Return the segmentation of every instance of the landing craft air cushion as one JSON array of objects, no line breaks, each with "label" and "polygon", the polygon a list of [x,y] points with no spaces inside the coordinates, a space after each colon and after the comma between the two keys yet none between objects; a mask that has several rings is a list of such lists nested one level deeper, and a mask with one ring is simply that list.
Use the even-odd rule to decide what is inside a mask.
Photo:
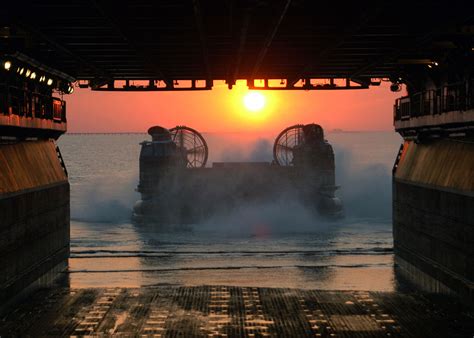
[{"label": "landing craft air cushion", "polygon": [[153,140],[141,142],[140,163],[140,178],[137,190],[141,194],[141,198],[134,207],[134,218],[137,222],[171,224],[185,224],[196,223],[214,215],[231,210],[244,204],[255,203],[277,202],[287,198],[294,199],[319,215],[332,218],[343,216],[342,203],[336,196],[334,153],[332,147],[324,138],[323,128],[316,124],[289,126],[279,134],[274,143],[272,162],[214,162],[211,167],[206,167],[208,156],[208,146],[203,136],[194,129],[183,126],[168,129],[158,126],[151,127],[148,131]]}]

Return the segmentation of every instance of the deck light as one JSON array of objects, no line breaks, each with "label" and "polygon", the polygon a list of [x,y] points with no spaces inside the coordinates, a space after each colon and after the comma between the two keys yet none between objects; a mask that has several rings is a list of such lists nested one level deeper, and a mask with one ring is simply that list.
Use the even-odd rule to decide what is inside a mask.
[{"label": "deck light", "polygon": [[67,88],[67,92],[68,94],[72,94],[74,90],[73,86],[71,85],[73,84],[69,84]]},{"label": "deck light", "polygon": [[47,85],[50,86],[53,84],[53,81],[50,77],[47,81]]},{"label": "deck light", "polygon": [[30,79],[34,80],[36,77],[36,73],[34,72],[32,72],[30,76]]},{"label": "deck light", "polygon": [[30,78],[31,70],[27,69],[25,75],[28,79],[29,76]]},{"label": "deck light", "polygon": [[39,82],[44,82],[46,78],[43,74],[39,79]]},{"label": "deck light", "polygon": [[18,67],[17,69],[17,73],[20,75],[22,75],[23,74],[25,69],[22,67]]},{"label": "deck light", "polygon": [[12,65],[11,61],[5,61],[4,64],[4,69],[8,71],[8,69],[9,71]]}]

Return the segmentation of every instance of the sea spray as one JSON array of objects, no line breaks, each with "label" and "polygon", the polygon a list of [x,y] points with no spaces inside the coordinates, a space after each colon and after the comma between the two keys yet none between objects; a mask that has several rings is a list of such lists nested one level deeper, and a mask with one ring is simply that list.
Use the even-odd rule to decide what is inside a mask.
[{"label": "sea spray", "polygon": [[342,200],[344,204],[347,217],[391,219],[391,197],[392,191],[390,170],[388,166],[380,163],[376,163],[368,165],[357,165],[354,158],[355,154],[353,149],[345,148],[335,147],[336,171],[336,181],[340,188],[338,195]]},{"label": "sea spray", "polygon": [[71,205],[71,219],[85,222],[104,223],[120,223],[129,222],[131,215],[134,202],[139,198],[139,194],[135,190],[137,183],[137,173],[130,173],[127,175],[116,175],[99,177],[95,177],[80,185],[71,185],[71,193],[73,201]]},{"label": "sea spray", "polygon": [[[385,163],[360,164],[357,157],[359,152],[348,144],[340,144],[331,140],[335,148],[336,168],[336,184],[341,187],[335,194],[343,200],[346,217],[391,219],[391,184],[390,167]],[[115,168],[106,175],[92,176],[77,182],[73,178],[72,187],[71,219],[88,222],[130,222],[133,205],[139,197],[135,190],[138,180],[138,157],[131,169]],[[241,227],[252,227],[252,224],[261,224],[257,227],[272,227],[279,230],[286,227],[297,227],[303,229],[325,222],[315,218],[315,214],[305,206],[298,202],[294,195],[290,192],[257,204],[249,204],[243,201],[233,210],[224,210],[205,221],[206,227],[218,223],[225,228],[222,224],[232,224]],[[271,161],[273,156],[272,151],[273,140],[269,138],[250,139],[244,135],[240,138],[234,135],[220,134],[205,135],[209,146],[210,153],[208,165],[212,165],[212,162],[233,161]],[[134,140],[138,149],[138,142]]]}]

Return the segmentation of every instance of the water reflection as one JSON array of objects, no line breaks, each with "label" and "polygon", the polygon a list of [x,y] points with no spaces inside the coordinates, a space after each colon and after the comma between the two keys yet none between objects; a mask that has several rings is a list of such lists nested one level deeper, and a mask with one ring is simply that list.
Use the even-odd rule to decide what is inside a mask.
[{"label": "water reflection", "polygon": [[[337,224],[325,224],[306,217],[302,211],[286,205],[248,210],[246,217],[236,214],[231,221],[225,217],[185,232],[162,231],[154,227],[137,226],[128,222],[133,204],[139,197],[134,190],[137,184],[139,143],[145,135],[64,135],[59,142],[70,173],[71,193],[71,237],[70,282],[72,287],[125,287],[162,284],[196,285],[209,284],[252,286],[314,288],[330,290],[338,289],[393,290],[399,286],[394,276],[390,214],[391,204],[391,182],[390,169],[400,143],[400,137],[392,132],[374,133],[328,133],[328,139],[335,146],[337,177],[348,217]],[[205,135],[212,150],[210,161],[236,160],[236,157],[222,158],[221,154],[232,155],[232,149],[248,150],[250,142],[243,144],[242,135],[234,135],[235,142],[229,142],[229,135]]]},{"label": "water reflection", "polygon": [[87,223],[73,222],[70,266],[70,286],[76,288],[97,287],[134,287],[165,284],[178,285],[223,285],[300,288],[332,290],[367,290],[392,291],[397,288],[394,274],[390,224],[383,223],[343,222],[345,223],[317,226],[311,231],[287,232],[269,227],[263,233],[254,230],[230,233],[225,231],[196,226],[190,231],[172,231],[150,226],[127,224]]}]

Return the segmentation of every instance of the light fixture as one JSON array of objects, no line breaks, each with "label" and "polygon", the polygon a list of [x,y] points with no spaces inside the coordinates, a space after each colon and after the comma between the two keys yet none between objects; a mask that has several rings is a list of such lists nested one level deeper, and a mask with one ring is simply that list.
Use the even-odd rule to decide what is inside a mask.
[{"label": "light fixture", "polygon": [[[35,87],[34,90],[42,90],[49,88],[48,90],[55,89],[64,94],[71,93],[73,92],[75,88],[73,88],[75,79],[67,74],[42,64],[39,62],[29,57],[16,51],[15,55],[9,56],[8,55],[0,57],[0,71],[13,72],[17,80],[21,86],[26,86],[29,81],[29,87],[34,82],[38,81],[37,85],[41,87]],[[32,87],[28,89],[34,89]]]},{"label": "light fixture", "polygon": [[4,69],[8,71],[8,69],[9,71],[12,65],[11,61],[8,61],[8,60],[4,62]]}]

